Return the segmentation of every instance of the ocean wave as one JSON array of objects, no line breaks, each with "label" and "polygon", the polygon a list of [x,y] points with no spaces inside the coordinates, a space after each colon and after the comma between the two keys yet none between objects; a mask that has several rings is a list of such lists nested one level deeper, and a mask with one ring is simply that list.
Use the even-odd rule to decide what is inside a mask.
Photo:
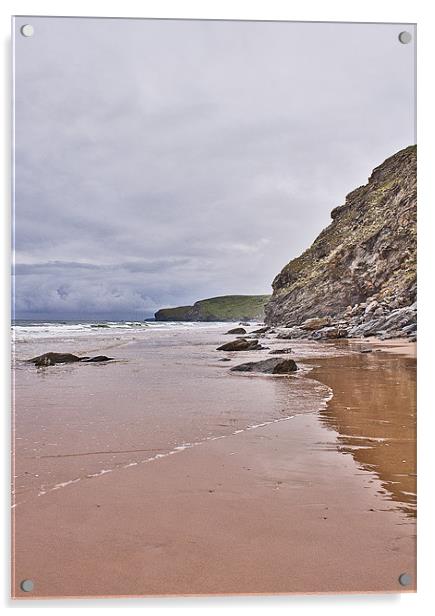
[{"label": "ocean wave", "polygon": [[12,324],[12,342],[17,343],[29,343],[37,340],[52,339],[70,340],[87,336],[102,337],[109,333],[127,334],[133,332],[175,330],[182,330],[205,327],[212,328],[218,328],[225,325],[231,326],[231,323],[211,322],[200,323],[196,322],[158,322],[150,321],[146,322],[130,321],[56,322],[22,322],[18,321]]}]

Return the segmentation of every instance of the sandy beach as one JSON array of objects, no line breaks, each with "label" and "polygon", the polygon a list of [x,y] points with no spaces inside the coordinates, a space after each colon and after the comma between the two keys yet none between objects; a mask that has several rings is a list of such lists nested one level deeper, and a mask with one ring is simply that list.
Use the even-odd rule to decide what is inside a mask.
[{"label": "sandy beach", "polygon": [[[267,357],[269,350],[223,353],[215,348],[228,340],[228,324],[198,326],[138,332],[123,338],[102,331],[98,338],[64,341],[61,351],[109,351],[116,361],[106,365],[60,365],[38,370],[21,361],[38,347],[18,346],[15,380],[16,404],[20,411],[15,420],[13,574],[12,595],[19,598],[70,596],[177,595],[324,592],[398,592],[415,590],[415,505],[416,501],[415,434],[415,362],[412,343],[374,340],[322,342],[262,338],[270,349],[289,345],[300,370],[290,377],[230,373],[229,366]],[[24,593],[19,586],[22,579],[34,580],[34,592]],[[411,573],[413,583],[405,588],[398,583],[400,573]]]},{"label": "sandy beach", "polygon": [[23,601],[32,599],[416,592],[417,468],[416,460],[417,268],[416,20],[346,21],[333,14],[325,21],[247,14],[180,18],[176,16],[123,18],[50,15],[13,15],[8,36],[12,72],[11,195],[11,328],[12,334],[11,597]]}]

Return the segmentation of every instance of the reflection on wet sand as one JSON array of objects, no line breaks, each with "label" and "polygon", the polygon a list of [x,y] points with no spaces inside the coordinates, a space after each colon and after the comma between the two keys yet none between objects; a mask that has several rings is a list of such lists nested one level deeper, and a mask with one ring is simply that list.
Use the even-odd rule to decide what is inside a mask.
[{"label": "reflection on wet sand", "polygon": [[338,432],[339,450],[346,454],[351,454],[360,467],[376,474],[382,482],[386,497],[397,503],[400,510],[413,518],[416,514],[416,364],[415,359],[378,352],[363,354],[356,352],[344,357],[336,357],[318,360],[312,375],[333,389],[334,397],[320,415],[325,425]]}]

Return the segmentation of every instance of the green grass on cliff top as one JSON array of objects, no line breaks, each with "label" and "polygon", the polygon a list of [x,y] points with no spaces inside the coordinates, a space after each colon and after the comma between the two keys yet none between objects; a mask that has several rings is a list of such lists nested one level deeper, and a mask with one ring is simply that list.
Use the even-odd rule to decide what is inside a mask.
[{"label": "green grass on cliff top", "polygon": [[166,308],[159,310],[156,314],[168,319],[180,320],[192,318],[191,314],[193,310],[196,316],[203,320],[236,320],[244,318],[248,319],[253,318],[263,318],[264,314],[264,306],[270,300],[270,295],[228,295],[201,300],[195,303],[194,306],[183,306],[172,308]]},{"label": "green grass on cliff top", "polygon": [[224,319],[238,318],[245,315],[248,317],[261,316],[264,312],[264,307],[271,295],[251,296],[233,295],[235,296],[224,296],[202,300],[196,303],[195,306],[200,306],[201,312],[204,316],[212,316]]}]

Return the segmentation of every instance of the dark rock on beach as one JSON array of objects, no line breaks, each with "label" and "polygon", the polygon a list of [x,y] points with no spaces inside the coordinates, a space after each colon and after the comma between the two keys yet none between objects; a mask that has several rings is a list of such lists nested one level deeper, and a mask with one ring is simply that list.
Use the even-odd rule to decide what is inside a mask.
[{"label": "dark rock on beach", "polygon": [[310,318],[306,320],[302,323],[300,327],[305,330],[313,331],[331,325],[331,320],[329,316],[324,317],[318,317]]},{"label": "dark rock on beach", "polygon": [[37,367],[54,365],[60,363],[72,363],[81,361],[83,359],[90,359],[88,358],[81,358],[75,355],[68,353],[61,353],[49,352],[33,358],[27,361],[35,364]]},{"label": "dark rock on beach", "polygon": [[49,352],[33,358],[28,361],[34,364],[35,366],[40,367],[50,366],[58,364],[82,362],[84,363],[95,362],[104,362],[114,359],[106,356],[86,357],[81,357],[68,353],[63,353]]},{"label": "dark rock on beach", "polygon": [[284,339],[282,340],[292,339],[293,337],[291,332],[279,332],[276,337],[278,338],[276,339]]},{"label": "dark rock on beach", "polygon": [[226,334],[245,334],[247,333],[245,329],[241,327],[236,327],[238,328],[234,328],[226,332]]},{"label": "dark rock on beach", "polygon": [[257,362],[250,362],[238,365],[231,368],[231,371],[246,372],[259,372],[269,374],[287,374],[295,371],[298,369],[294,360],[290,359],[274,358],[269,359]]},{"label": "dark rock on beach", "polygon": [[312,338],[316,340],[333,339],[346,338],[348,334],[348,330],[344,327],[336,326],[331,326],[327,327],[324,327],[318,330],[313,333]]},{"label": "dark rock on beach", "polygon": [[312,332],[308,330],[303,330],[302,328],[295,326],[296,327],[287,328],[283,330],[278,331],[276,338],[286,340],[292,339],[309,338]]},{"label": "dark rock on beach", "polygon": [[263,334],[269,331],[270,329],[271,328],[266,326],[259,329],[255,330],[250,333],[255,334]]},{"label": "dark rock on beach", "polygon": [[254,350],[259,350],[259,345],[258,340],[247,340],[243,338],[224,344],[217,348],[217,350],[228,351],[239,351]]},{"label": "dark rock on beach", "polygon": [[280,348],[282,349],[278,349],[272,350],[268,353],[274,355],[283,354],[288,354],[292,352],[292,349],[290,348]]}]

